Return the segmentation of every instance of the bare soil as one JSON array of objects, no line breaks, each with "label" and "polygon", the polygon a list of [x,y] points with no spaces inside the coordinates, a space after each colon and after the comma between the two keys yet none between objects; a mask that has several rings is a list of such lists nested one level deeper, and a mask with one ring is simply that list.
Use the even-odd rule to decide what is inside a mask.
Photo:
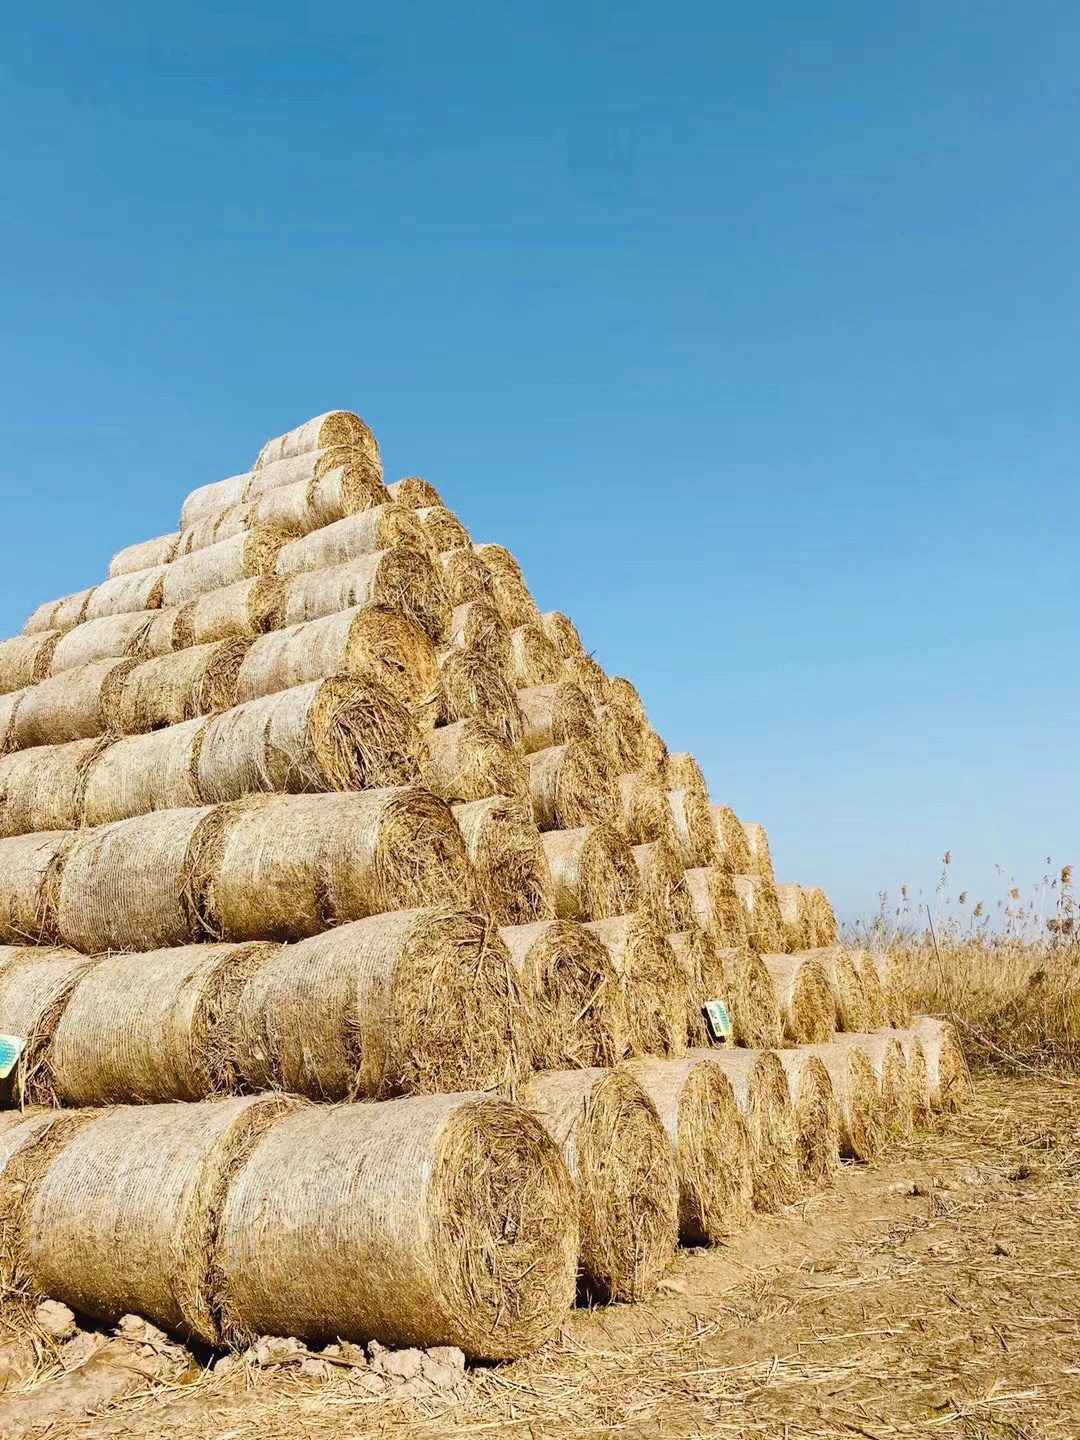
[{"label": "bare soil", "polygon": [[870,1169],[846,1165],[834,1189],[774,1217],[758,1217],[733,1245],[711,1252],[682,1252],[660,1292],[649,1303],[576,1311],[553,1346],[515,1365],[473,1371],[451,1397],[396,1400],[372,1393],[370,1373],[336,1366],[327,1380],[301,1373],[296,1365],[261,1369],[240,1363],[226,1376],[169,1355],[165,1372],[152,1374],[143,1358],[119,1385],[110,1361],[106,1394],[41,1361],[28,1377],[13,1360],[0,1402],[0,1436],[165,1437],[225,1440],[364,1440],[369,1437],[554,1437],[782,1437],[787,1440],[833,1437],[941,1436],[943,1440],[1029,1440],[1080,1436],[1080,1089],[1073,1083],[983,1076],[964,1115],[943,1119],[890,1160]]}]

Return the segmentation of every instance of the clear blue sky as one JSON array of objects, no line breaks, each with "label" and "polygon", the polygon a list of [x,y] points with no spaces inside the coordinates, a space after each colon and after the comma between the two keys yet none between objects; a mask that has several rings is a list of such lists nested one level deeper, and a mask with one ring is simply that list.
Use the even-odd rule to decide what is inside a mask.
[{"label": "clear blue sky", "polygon": [[567,610],[609,671],[633,677],[661,734],[700,756],[715,796],[768,827],[781,877],[823,882],[846,917],[871,911],[879,887],[932,885],[942,851],[952,847],[958,887],[989,895],[997,862],[1028,884],[1050,856],[1080,861],[1078,79],[1076,3],[632,3],[550,0],[436,5],[34,6],[8,18],[1,55],[0,400],[4,517],[0,564],[0,634],[14,633],[37,602],[98,580],[121,544],[172,529],[189,488],[248,467],[264,439],[330,406],[358,409],[379,435],[389,476],[424,474],[480,538],[510,545],[542,605]]}]

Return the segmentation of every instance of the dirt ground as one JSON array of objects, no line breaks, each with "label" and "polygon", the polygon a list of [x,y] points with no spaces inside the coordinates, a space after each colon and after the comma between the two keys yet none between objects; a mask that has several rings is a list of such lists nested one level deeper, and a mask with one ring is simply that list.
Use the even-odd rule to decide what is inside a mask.
[{"label": "dirt ground", "polygon": [[335,1366],[329,1380],[301,1373],[295,1364],[261,1369],[239,1364],[226,1376],[184,1361],[162,1381],[151,1366],[126,1370],[88,1415],[94,1388],[41,1368],[31,1388],[17,1382],[0,1395],[0,1436],[165,1437],[224,1440],[364,1440],[369,1437],[628,1437],[774,1437],[778,1440],[910,1436],[995,1440],[1080,1436],[1080,1089],[1073,1085],[984,1077],[965,1112],[916,1137],[903,1153],[872,1169],[846,1166],[835,1188],[777,1217],[759,1217],[735,1243],[721,1251],[681,1253],[661,1292],[645,1305],[576,1311],[553,1347],[512,1366],[472,1371],[449,1399],[412,1399],[398,1404],[368,1393],[368,1372]]}]

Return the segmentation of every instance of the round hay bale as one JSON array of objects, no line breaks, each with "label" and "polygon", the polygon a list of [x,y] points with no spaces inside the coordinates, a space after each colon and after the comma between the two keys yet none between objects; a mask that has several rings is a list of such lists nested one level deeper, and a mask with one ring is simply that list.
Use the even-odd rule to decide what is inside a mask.
[{"label": "round hay bale", "polygon": [[35,747],[0,758],[0,837],[28,834],[35,831],[76,829],[82,822],[84,789],[90,768],[110,741],[100,737],[58,745]]},{"label": "round hay bale", "polygon": [[711,938],[703,931],[693,925],[686,930],[668,933],[667,940],[685,978],[687,989],[687,1044],[692,1047],[704,1047],[713,1043],[704,1012],[705,1000],[721,999],[727,1002],[727,993],[722,980],[714,984],[717,948]]},{"label": "round hay bale", "polygon": [[795,883],[776,886],[777,899],[785,940],[785,948],[790,954],[812,948],[814,931],[808,899],[803,887]]},{"label": "round hay bale", "polygon": [[876,970],[883,993],[888,1015],[886,1023],[898,1029],[905,1029],[910,1026],[913,1013],[912,1003],[904,985],[901,967],[897,964],[894,956],[877,952],[867,952],[867,963],[873,965]]},{"label": "round hay bale", "polygon": [[455,1345],[476,1359],[504,1360],[528,1353],[550,1338],[572,1303],[578,1239],[574,1191],[557,1149],[535,1119],[516,1107],[490,1097],[458,1094],[309,1110],[285,1118],[266,1135],[231,1184],[220,1227],[221,1306],[236,1340],[247,1340],[261,1333],[298,1335],[311,1343],[341,1339],[407,1346]]},{"label": "round hay bale", "polygon": [[747,1132],[754,1209],[770,1213],[798,1198],[804,1188],[797,1157],[797,1133],[786,1073],[777,1055],[768,1050],[718,1048],[690,1052],[692,1058],[705,1059],[720,1068],[729,1081]]},{"label": "round hay bale", "polygon": [[381,467],[362,454],[354,452],[351,458],[315,474],[311,478],[273,487],[251,503],[249,526],[268,525],[291,529],[296,535],[303,535],[369,509],[391,502],[382,480]]},{"label": "round hay bale", "polygon": [[784,935],[777,898],[772,883],[758,875],[743,875],[735,874],[734,879],[735,892],[744,913],[748,943],[761,953],[778,953],[783,942]]},{"label": "round hay bale", "polygon": [[775,874],[766,829],[758,823],[745,823],[743,829],[750,857],[750,874],[760,877],[775,889]]},{"label": "round hay bale", "polygon": [[35,1289],[26,1251],[27,1223],[40,1182],[56,1155],[73,1135],[93,1118],[93,1112],[36,1111],[31,1113],[7,1112],[0,1115],[0,1293],[7,1299],[15,1295],[30,1299]]},{"label": "round hay bale", "polygon": [[133,1104],[203,1099],[235,1089],[237,1081],[237,1042],[235,1034],[237,1003],[246,975],[274,948],[262,945],[197,944],[136,954],[110,954],[97,959],[76,981],[52,1035],[44,1060],[51,1094],[63,1105]]},{"label": "round hay bale", "polygon": [[548,638],[538,620],[520,625],[512,629],[509,636],[509,658],[507,664],[508,677],[517,689],[535,685],[551,684],[560,679],[563,673],[563,662],[553,644]]},{"label": "round hay bale", "polygon": [[668,755],[666,744],[660,736],[650,728],[645,731],[642,741],[642,747],[643,757],[642,768],[644,772],[655,779],[659,783],[665,769]]},{"label": "round hay bale", "polygon": [[796,1156],[800,1170],[809,1189],[822,1189],[832,1184],[838,1168],[840,1140],[839,1110],[828,1070],[816,1055],[800,1049],[778,1050],[777,1055],[787,1075],[796,1131]]},{"label": "round hay bale", "polygon": [[760,957],[773,985],[782,1021],[784,1039],[794,1045],[824,1044],[831,1039],[835,1026],[836,1011],[827,976],[820,963],[812,955],[767,953]]},{"label": "round hay bale", "polygon": [[464,719],[434,729],[424,737],[420,766],[423,783],[434,793],[451,802],[470,802],[494,796],[528,797],[529,781],[525,764],[517,752],[491,727],[474,719]]},{"label": "round hay bale", "polygon": [[711,823],[709,806],[696,791],[679,789],[666,791],[666,798],[671,820],[673,838],[678,847],[684,866],[691,868],[713,864],[716,856],[715,832]]},{"label": "round hay bale", "polygon": [[[637,689],[630,680],[622,676],[613,676],[608,683],[608,702],[615,704],[630,712],[642,733],[649,728],[648,717],[641,697]],[[679,788],[677,785],[668,788]]]},{"label": "round hay bale", "polygon": [[526,1061],[521,1047],[524,1021],[517,981],[505,946],[489,920],[478,914],[441,906],[372,916],[272,952],[250,973],[236,1005],[235,1038],[239,1074],[248,1088],[285,1090],[321,1099],[354,1099],[466,1089],[514,1088]]},{"label": "round hay bale", "polygon": [[0,839],[0,944],[37,944],[54,943],[58,939],[57,908],[57,887],[61,870],[72,841],[72,833],[64,831],[47,831]]},{"label": "round hay bale", "polygon": [[523,1088],[520,1102],[534,1113],[558,1146],[577,1191],[580,1235],[579,1271],[590,1289],[604,1299],[636,1301],[649,1297],[673,1258],[677,1241],[678,1179],[673,1147],[650,1100],[635,1079],[624,1070],[585,1069],[537,1074]]},{"label": "round hay bale", "polygon": [[540,622],[546,634],[562,658],[585,654],[584,647],[577,629],[572,620],[560,612],[552,611],[541,615]]},{"label": "round hay bale", "polygon": [[289,796],[267,795],[219,808],[222,834],[207,895],[206,921],[210,933],[224,939],[298,939],[315,934],[332,925],[390,911],[428,905],[469,903],[475,880],[448,804],[420,787],[408,786],[351,793]]},{"label": "round hay bale", "polygon": [[273,527],[257,527],[215,542],[205,548],[178,558],[163,569],[161,606],[184,606],[207,592],[235,584],[241,580],[273,575],[279,553],[293,538],[291,532]]},{"label": "round hay bale", "polygon": [[505,926],[499,931],[514,963],[527,1016],[525,1030],[529,1058],[533,1069],[576,1068],[614,1065],[625,1051],[626,1018],[623,988],[608,951],[597,936],[581,924],[553,919],[541,919],[528,923]]},{"label": "round hay bale", "polygon": [[382,605],[406,614],[434,639],[442,635],[449,621],[450,608],[441,577],[426,552],[409,546],[399,545],[359,557],[328,569],[316,570],[293,576],[285,585],[282,619],[283,625],[292,625],[354,607]]},{"label": "round hay bale", "polygon": [[626,1020],[626,1050],[629,1055],[681,1055],[686,1049],[690,998],[688,978],[661,929],[644,913],[637,912],[590,922],[586,927],[598,937],[608,952],[623,989]]},{"label": "round hay bale", "polygon": [[749,1219],[752,1185],[747,1134],[729,1080],[719,1068],[701,1057],[691,1056],[678,1059],[635,1059],[624,1064],[652,1102],[675,1151],[679,1189],[679,1235],[685,1245],[713,1245],[737,1232]]},{"label": "round hay bale", "polygon": [[861,1049],[829,1043],[799,1052],[817,1057],[825,1067],[831,1080],[838,1112],[841,1154],[867,1163],[880,1156],[888,1141],[888,1126],[883,1112],[878,1082],[868,1058]]},{"label": "round hay bale", "polygon": [[693,755],[687,752],[678,752],[665,755],[663,774],[665,788],[672,790],[680,789],[697,792],[708,804],[708,787],[699,763]]},{"label": "round hay bale", "polygon": [[668,842],[661,840],[635,846],[632,851],[640,880],[641,907],[663,931],[681,931],[693,924],[693,911],[678,854]]},{"label": "round hay bale", "polygon": [[95,827],[161,810],[195,807],[203,803],[197,780],[198,749],[209,721],[202,717],[147,734],[122,738],[111,742],[82,742],[95,747],[80,778],[76,794],[79,823]]},{"label": "round hay bale", "polygon": [[473,546],[491,574],[495,602],[506,625],[511,630],[520,625],[538,621],[540,612],[525,583],[519,564],[508,549],[498,545],[483,544]]},{"label": "round hay bale", "polygon": [[119,576],[95,587],[88,600],[81,620],[88,622],[123,613],[151,611],[161,608],[164,601],[164,579],[170,570],[170,566],[155,566],[147,570]]},{"label": "round hay bale", "polygon": [[630,913],[639,904],[640,892],[636,867],[631,850],[613,827],[602,825],[563,831],[549,831],[540,836],[552,878],[556,916],[561,919],[585,921]]},{"label": "round hay bale", "polygon": [[435,724],[441,692],[438,667],[433,646],[421,628],[403,614],[384,606],[354,608],[272,632],[255,640],[244,659],[237,681],[237,704],[333,675],[344,675],[379,683],[408,707],[423,730]]},{"label": "round hay bale", "polygon": [[185,605],[161,612],[162,623],[167,613],[175,617],[170,630],[158,632],[164,637],[167,633],[172,645],[163,649],[155,633],[156,620],[152,621],[143,650],[144,657],[232,638],[255,638],[284,624],[284,610],[288,589],[284,583],[270,576],[257,576],[227,585],[199,596]]},{"label": "round hay bale", "polygon": [[250,471],[198,487],[187,496],[181,510],[181,535],[206,516],[215,516],[245,501],[252,477]]},{"label": "round hay bale", "polygon": [[698,926],[712,936],[718,946],[746,946],[747,940],[744,915],[735,892],[733,876],[714,865],[686,869],[684,875],[686,888],[689,895],[695,922]]},{"label": "round hay bale", "polygon": [[528,754],[525,758],[528,770],[527,788],[531,798],[534,819],[540,831],[571,830],[583,825],[608,824],[614,828],[618,821],[618,796],[599,755],[587,741],[573,741]]},{"label": "round hay bale", "polygon": [[710,808],[716,843],[716,863],[730,874],[749,874],[751,866],[749,849],[743,828],[733,810],[729,806],[715,805]]},{"label": "round hay bale", "polygon": [[8,694],[34,684],[49,675],[53,653],[65,632],[47,630],[28,635],[21,635],[0,642],[0,694]]},{"label": "round hay bale", "polygon": [[115,727],[117,701],[127,677],[137,664],[134,660],[106,659],[68,671],[32,686],[22,692],[11,723],[9,749],[23,749],[97,737]]},{"label": "round hay bale", "polygon": [[353,412],[338,410],[319,415],[281,436],[268,440],[261,449],[253,469],[259,471],[272,464],[293,457],[334,447],[344,447],[361,451],[374,460],[379,459],[379,450],[374,434],[364,421]]},{"label": "round hay bale", "polygon": [[967,1064],[956,1030],[949,1021],[918,1014],[913,1019],[910,1028],[922,1044],[926,1061],[932,1106],[935,1111],[957,1113],[970,1097],[971,1084]]},{"label": "round hay bale", "polygon": [[60,636],[53,652],[49,672],[52,676],[102,659],[119,658],[135,658],[141,656],[143,642],[151,624],[151,615],[146,613],[128,613],[108,616],[85,622]]},{"label": "round hay bale", "polygon": [[490,572],[482,560],[471,547],[458,547],[436,554],[434,559],[441,575],[443,585],[451,604],[456,607],[475,600],[487,602],[498,619],[500,629],[507,637],[509,632],[495,603],[494,596],[494,583]]},{"label": "round hay bale", "polygon": [[816,887],[811,887],[808,892],[808,898],[814,925],[814,945],[818,947],[835,945],[837,934],[836,920],[832,908],[824,891]]},{"label": "round hay bale", "polygon": [[641,770],[619,776],[617,783],[620,796],[622,827],[633,845],[660,841],[673,845],[681,856],[674,830],[674,824],[665,791],[655,779]]},{"label": "round hay bale", "polygon": [[477,650],[451,648],[438,654],[438,670],[441,687],[439,718],[444,724],[467,718],[475,718],[487,724],[515,747],[520,747],[524,724],[516,690],[507,677],[503,666],[490,656]]},{"label": "round hay bale", "polygon": [[223,1342],[215,1276],[218,1225],[231,1181],[258,1140],[294,1102],[279,1096],[222,1099],[203,1103],[121,1107],[98,1113],[61,1147],[37,1185],[24,1233],[28,1268],[38,1290],[84,1313],[114,1325],[125,1313],[136,1313],[166,1329],[215,1345]]},{"label": "round hay bale", "polygon": [[814,948],[809,953],[823,966],[836,1010],[836,1029],[845,1032],[861,1032],[869,1029],[869,1011],[859,974],[851,954],[836,948]]},{"label": "round hay bale", "polygon": [[880,976],[873,958],[867,950],[855,947],[850,953],[860,981],[866,1006],[867,1016],[864,1031],[876,1031],[890,1025],[889,1010]]},{"label": "round hay bale", "polygon": [[884,1123],[894,1138],[908,1138],[913,1131],[913,1097],[909,1087],[906,1062],[903,1049],[891,1031],[836,1035],[832,1043],[842,1049],[858,1048],[866,1055],[877,1079]]},{"label": "round hay bale", "polygon": [[364,790],[409,783],[420,777],[423,741],[409,709],[382,687],[369,681],[337,676],[271,694],[230,709],[206,724],[193,757],[198,795],[207,803],[223,803],[261,792],[291,793]]},{"label": "round hay bale", "polygon": [[610,681],[600,665],[591,656],[583,654],[575,654],[563,659],[563,671],[567,677],[579,685],[592,705],[607,704],[611,698]]},{"label": "round hay bale", "polygon": [[406,476],[394,482],[387,487],[391,497],[395,502],[417,509],[430,506],[440,506],[442,502],[437,490],[428,482],[417,476]]},{"label": "round hay bale", "polygon": [[[138,646],[133,658],[144,660],[172,653],[189,643],[181,630],[181,618],[185,612],[185,607],[172,606],[152,613],[144,630],[140,633]],[[212,592],[215,596],[225,592]]]},{"label": "round hay bale", "polygon": [[467,855],[475,873],[477,885],[477,902],[485,914],[502,926],[524,925],[554,917],[553,885],[543,847],[528,803],[519,797],[498,795],[453,806],[453,813],[464,842]]},{"label": "round hay bale", "polygon": [[175,555],[180,532],[173,532],[163,536],[153,538],[127,546],[114,555],[109,566],[109,579],[133,573],[171,562]]},{"label": "round hay bale", "polygon": [[593,709],[580,688],[573,681],[561,680],[554,683],[521,688],[516,694],[525,721],[521,745],[526,754],[543,751],[550,747],[593,738],[597,728]]},{"label": "round hay bale", "polygon": [[60,871],[55,906],[55,930],[64,944],[88,954],[111,950],[147,950],[189,943],[199,938],[206,877],[198,863],[203,843],[216,827],[216,813],[212,807],[194,807],[142,815],[67,837],[69,842]]},{"label": "round hay bale", "polygon": [[0,695],[0,755],[7,755],[14,747],[14,722],[19,706],[28,691],[24,689]]},{"label": "round hay bale", "polygon": [[24,626],[23,634],[32,634],[51,629],[64,632],[87,619],[86,612],[95,587],[89,587],[57,600],[46,602],[35,610]]},{"label": "round hay bale", "polygon": [[912,1104],[913,1126],[922,1127],[929,1123],[933,1108],[928,1066],[925,1051],[921,1041],[915,1032],[909,1029],[898,1029],[893,1032],[895,1038],[902,1048],[907,1068],[908,1089]]},{"label": "round hay bale", "polygon": [[471,538],[466,528],[457,516],[441,505],[417,507],[414,512],[423,530],[430,548],[436,554],[456,550],[471,548]]},{"label": "round hay bale", "polygon": [[632,711],[620,703],[614,701],[595,707],[595,737],[597,745],[616,774],[632,773],[640,770],[643,762],[643,740],[645,731]]},{"label": "round hay bale", "polygon": [[361,465],[382,485],[382,471],[377,449],[347,444],[331,444],[317,449],[289,457],[285,457],[254,468],[246,478],[246,483],[237,498],[248,503],[255,502],[277,490],[304,482],[310,484],[340,467],[355,464]]},{"label": "round hay bale", "polygon": [[14,1069],[4,1083],[4,1089],[18,1107],[57,1104],[52,1071],[52,1046],[57,1028],[76,987],[96,961],[72,950],[27,946],[23,947],[0,947],[0,1010],[5,1034],[23,1040],[23,1048]]},{"label": "round hay bale", "polygon": [[110,727],[125,735],[141,734],[202,716],[220,714],[236,704],[238,676],[251,641],[235,638],[204,645],[194,646],[176,653],[135,664],[123,677],[113,707]]},{"label": "round hay bale", "polygon": [[218,512],[209,512],[199,517],[195,522],[180,533],[174,558],[179,558],[203,549],[219,540],[239,535],[251,527],[254,506],[246,504],[234,504]]},{"label": "round hay bale", "polygon": [[493,604],[481,597],[455,605],[444,633],[444,644],[450,648],[484,653],[498,666],[505,667],[509,656],[509,634]]},{"label": "round hay bale", "polygon": [[291,539],[279,551],[274,572],[280,578],[288,578],[309,571],[338,566],[362,556],[401,545],[423,550],[427,548],[426,538],[413,510],[390,502],[348,517],[306,535]]},{"label": "round hay bale", "polygon": [[749,1048],[778,1048],[783,1041],[783,1028],[780,1007],[770,974],[759,956],[747,946],[724,947],[720,956],[728,981],[728,990],[731,1000],[733,1035],[736,1045]]}]

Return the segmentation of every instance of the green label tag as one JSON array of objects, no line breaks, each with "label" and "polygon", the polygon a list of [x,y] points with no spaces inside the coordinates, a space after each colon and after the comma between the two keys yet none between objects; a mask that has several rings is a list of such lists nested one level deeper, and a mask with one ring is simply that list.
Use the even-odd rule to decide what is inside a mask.
[{"label": "green label tag", "polygon": [[4,1034],[0,1034],[0,1080],[6,1080],[16,1065],[25,1047],[25,1037],[21,1037]]},{"label": "green label tag", "polygon": [[704,1009],[705,1016],[711,1033],[715,1040],[722,1041],[730,1039],[732,1035],[732,1025],[725,1004],[720,1000],[710,1000],[705,1002]]}]

